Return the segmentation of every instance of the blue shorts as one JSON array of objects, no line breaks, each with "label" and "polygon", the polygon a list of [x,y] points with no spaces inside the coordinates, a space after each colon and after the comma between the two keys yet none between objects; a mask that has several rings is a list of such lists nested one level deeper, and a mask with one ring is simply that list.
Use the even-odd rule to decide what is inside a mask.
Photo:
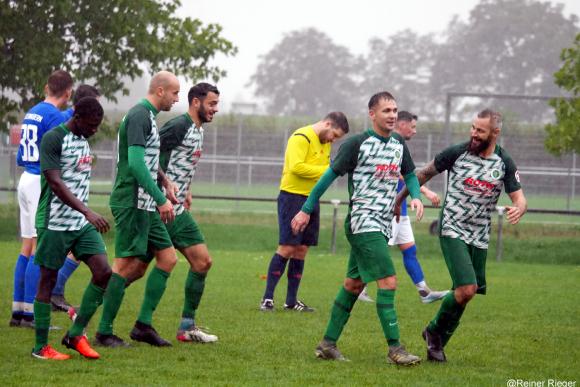
[{"label": "blue shorts", "polygon": [[278,198],[278,206],[279,240],[279,245],[297,245],[316,246],[318,242],[318,238],[320,222],[320,207],[318,202],[311,214],[309,223],[303,232],[296,235],[292,234],[291,222],[294,217],[301,209],[307,198],[306,196],[280,191]]}]

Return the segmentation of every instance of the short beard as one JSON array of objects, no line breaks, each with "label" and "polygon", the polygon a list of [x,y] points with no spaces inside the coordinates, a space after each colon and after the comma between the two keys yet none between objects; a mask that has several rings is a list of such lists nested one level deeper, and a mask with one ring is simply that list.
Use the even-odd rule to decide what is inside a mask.
[{"label": "short beard", "polygon": [[201,124],[206,123],[210,121],[207,119],[207,113],[203,105],[203,101],[199,108],[198,114]]},{"label": "short beard", "polygon": [[480,145],[475,145],[472,138],[471,140],[470,140],[468,148],[469,153],[470,153],[474,155],[478,155],[487,148],[490,144],[490,140],[489,138],[486,140],[481,140],[479,144]]}]

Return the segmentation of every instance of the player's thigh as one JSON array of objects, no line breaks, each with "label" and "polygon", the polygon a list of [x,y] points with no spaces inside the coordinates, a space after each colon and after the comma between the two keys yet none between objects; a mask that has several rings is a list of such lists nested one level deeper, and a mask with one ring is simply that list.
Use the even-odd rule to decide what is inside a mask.
[{"label": "player's thigh", "polygon": [[36,213],[40,196],[40,176],[31,174],[24,172],[21,177],[18,185],[17,192],[20,214],[20,219],[21,237],[26,238],[33,238],[37,236],[37,232],[35,226]]},{"label": "player's thigh", "polygon": [[449,272],[453,282],[453,289],[454,289],[460,286],[477,284],[476,275],[472,261],[469,246],[464,242],[458,238],[453,238],[442,236],[440,238],[440,246]]},{"label": "player's thigh", "polygon": [[473,266],[475,273],[477,285],[477,293],[480,294],[485,295],[487,290],[486,281],[486,267],[487,249],[483,249],[472,246],[470,246],[470,253]]},{"label": "player's thigh", "polygon": [[142,210],[132,207],[112,207],[111,210],[115,220],[115,256],[118,258],[125,258],[147,256],[148,239],[150,224],[148,211]]},{"label": "player's thigh", "polygon": [[309,222],[302,234],[302,245],[307,246],[318,246],[318,241],[320,225],[320,206],[317,202],[311,215]]},{"label": "player's thigh", "polygon": [[[175,256],[175,252],[172,241],[166,226],[161,219],[159,213],[155,211],[156,212],[148,212],[149,220],[148,245],[147,248],[150,250],[155,251],[157,261],[160,262],[159,252],[169,249],[173,251],[173,256]],[[165,254],[161,254],[161,260],[165,260]],[[140,256],[139,259],[145,259],[148,257],[146,256]]]},{"label": "player's thigh", "polygon": [[291,227],[291,222],[294,217],[301,209],[307,198],[306,196],[289,193],[284,191],[280,191],[277,201],[278,222],[279,228],[279,238],[278,245],[302,245],[305,232],[304,231],[297,234],[294,234]]},{"label": "player's thigh", "polygon": [[78,231],[56,231],[45,228],[40,228],[38,234],[38,240],[35,258],[35,264],[55,270],[59,270],[64,263],[67,254],[71,249],[78,234]]},{"label": "player's thigh", "polygon": [[174,221],[167,224],[166,227],[168,233],[174,246],[180,250],[189,247],[205,243],[205,239],[200,228],[190,213],[186,211],[176,216]]},{"label": "player's thigh", "polygon": [[410,217],[406,216],[401,216],[398,224],[394,218],[392,224],[392,236],[389,240],[389,244],[390,246],[406,244],[414,242],[414,237],[410,219]]},{"label": "player's thigh", "polygon": [[79,232],[74,244],[71,248],[71,251],[78,260],[85,262],[87,258],[97,255],[102,255],[106,256],[106,247],[101,235],[92,224],[86,224]]},{"label": "player's thigh", "polygon": [[368,232],[367,233],[353,234],[348,233],[347,238],[351,246],[351,252],[349,260],[349,265],[347,273],[347,277],[355,279],[360,277],[363,282],[367,283],[395,275],[396,273],[392,260],[390,256],[386,238],[381,232]]}]

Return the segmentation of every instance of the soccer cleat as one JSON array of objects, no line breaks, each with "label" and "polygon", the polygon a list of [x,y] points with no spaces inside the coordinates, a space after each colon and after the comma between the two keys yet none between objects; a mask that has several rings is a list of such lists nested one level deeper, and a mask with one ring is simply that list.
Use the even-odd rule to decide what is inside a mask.
[{"label": "soccer cleat", "polygon": [[420,357],[412,354],[408,353],[402,345],[397,346],[389,346],[389,350],[387,360],[389,363],[394,364],[407,366],[417,364],[421,361]]},{"label": "soccer cleat", "polygon": [[48,360],[66,360],[70,359],[71,355],[61,353],[57,351],[49,345],[47,344],[38,351],[32,351],[31,355],[37,359]]},{"label": "soccer cleat", "polygon": [[274,303],[272,299],[263,299],[260,305],[260,311],[273,311],[274,309]]},{"label": "soccer cleat", "polygon": [[366,290],[367,290],[366,286],[360,294],[359,293],[358,300],[360,301],[372,303],[374,301],[369,295]]},{"label": "soccer cleat", "polygon": [[76,322],[75,321],[77,317],[76,309],[72,306],[68,309],[67,314],[68,316],[72,322]]},{"label": "soccer cleat", "polygon": [[96,346],[108,347],[111,348],[126,347],[130,347],[130,344],[125,341],[119,337],[113,334],[102,334],[97,332],[95,336],[93,344]]},{"label": "soccer cleat", "polygon": [[20,327],[23,320],[21,318],[11,317],[10,321],[9,322],[9,327]]},{"label": "soccer cleat", "polygon": [[313,312],[316,310],[313,308],[308,306],[298,299],[294,305],[292,305],[284,304],[284,309],[287,310],[291,310],[299,312]]},{"label": "soccer cleat", "polygon": [[441,291],[436,291],[430,290],[428,291],[424,290],[420,290],[419,293],[420,298],[422,303],[427,304],[440,300],[446,296],[449,292],[449,290]]},{"label": "soccer cleat", "polygon": [[151,326],[137,321],[134,326],[130,334],[130,338],[133,340],[150,344],[150,345],[159,347],[172,346],[170,342],[160,337],[156,330]]},{"label": "soccer cleat", "polygon": [[51,302],[53,312],[54,311],[58,311],[67,312],[71,306],[66,300],[63,295],[52,295],[50,300]]},{"label": "soccer cleat", "polygon": [[186,330],[178,330],[176,337],[178,341],[185,342],[210,343],[218,341],[218,336],[207,333],[198,327],[193,326]]},{"label": "soccer cleat", "polygon": [[427,345],[427,360],[434,362],[446,362],[446,357],[443,348],[441,336],[437,333],[430,332],[426,327],[422,333],[422,336],[425,341]]},{"label": "soccer cleat", "polygon": [[[35,321],[33,320],[28,320],[22,319],[20,324],[19,327],[33,329],[35,329]],[[52,324],[49,328],[50,331],[59,330],[63,329],[62,328],[58,326],[53,326]]]},{"label": "soccer cleat", "polygon": [[67,331],[61,342],[66,348],[72,349],[78,352],[86,358],[91,359],[99,359],[100,357],[99,353],[92,349],[85,335],[78,336],[74,337],[70,337]]},{"label": "soccer cleat", "polygon": [[323,339],[318,345],[315,350],[316,357],[325,360],[349,361],[346,357],[343,356],[341,352],[337,349],[336,343],[331,342]]}]

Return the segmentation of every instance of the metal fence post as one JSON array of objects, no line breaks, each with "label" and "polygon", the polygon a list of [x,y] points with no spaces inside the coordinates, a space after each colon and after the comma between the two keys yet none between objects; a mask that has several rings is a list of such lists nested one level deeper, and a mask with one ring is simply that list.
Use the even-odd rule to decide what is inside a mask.
[{"label": "metal fence post", "polygon": [[217,153],[217,143],[218,127],[214,127],[216,128],[213,128],[213,154],[212,175],[212,184],[215,185],[216,181],[216,169],[217,165],[216,161]]},{"label": "metal fence post", "polygon": [[341,202],[339,199],[331,199],[331,203],[333,206],[333,217],[332,224],[331,245],[331,253],[334,254],[336,253],[336,233],[337,223],[338,207]]},{"label": "metal fence post", "polygon": [[498,212],[498,231],[497,240],[496,255],[496,259],[497,263],[502,261],[503,239],[503,216],[505,211],[505,207],[501,206],[497,206],[496,209]]}]

